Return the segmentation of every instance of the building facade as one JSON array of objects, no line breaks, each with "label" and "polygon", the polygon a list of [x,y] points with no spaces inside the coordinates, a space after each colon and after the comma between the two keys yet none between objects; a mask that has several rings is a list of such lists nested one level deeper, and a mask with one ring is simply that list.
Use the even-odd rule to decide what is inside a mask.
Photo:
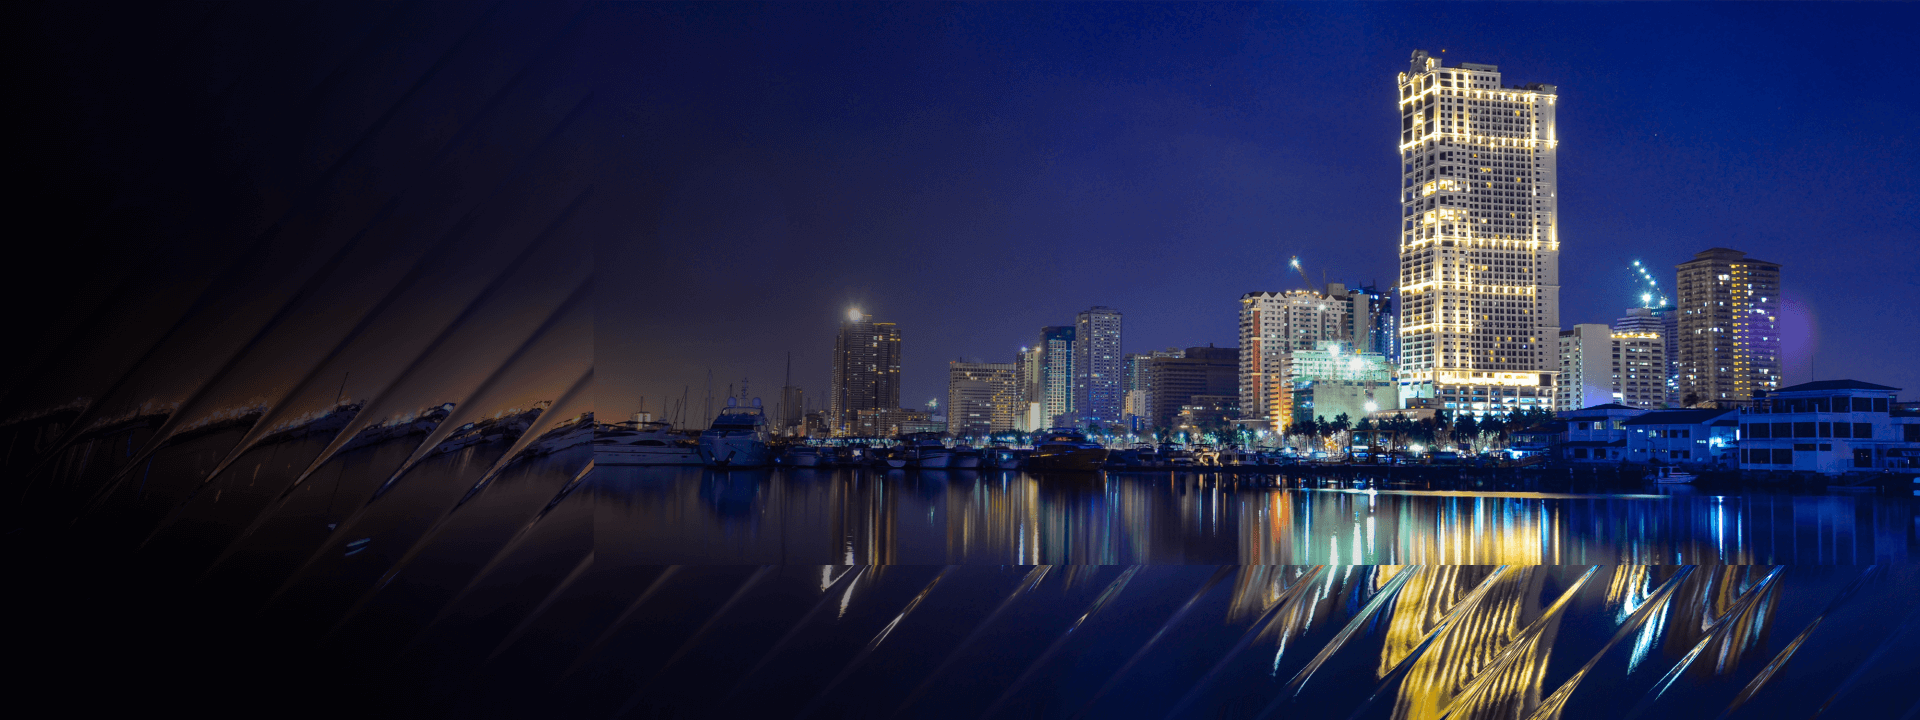
[{"label": "building facade", "polygon": [[1217,348],[1209,346],[1188,348],[1178,357],[1160,357],[1149,360],[1150,390],[1146,408],[1151,428],[1173,428],[1182,409],[1195,404],[1194,398],[1201,396],[1237,396],[1237,378],[1240,350],[1236,348]]},{"label": "building facade", "polygon": [[863,410],[877,411],[898,409],[900,401],[901,336],[896,324],[872,322],[872,316],[853,311],[842,323],[835,341],[829,403],[829,418],[835,435],[864,435],[856,412]]},{"label": "building facade", "polygon": [[1579,324],[1558,334],[1559,375],[1554,398],[1554,410],[1562,412],[1611,403],[1649,410],[1663,407],[1666,398],[1664,340],[1658,333],[1622,331],[1600,324]]},{"label": "building facade", "polygon": [[1852,472],[1920,473],[1920,416],[1893,409],[1897,388],[1850,380],[1812,381],[1777,390],[1743,408],[1740,417],[1742,436],[1739,449],[1740,469],[1754,471],[1807,472],[1831,475]]},{"label": "building facade", "polygon": [[992,433],[1013,430],[1021,414],[1018,363],[971,363],[954,361],[949,363],[949,385],[946,409],[948,432],[961,437],[983,437]]},{"label": "building facade", "polygon": [[1073,398],[1069,412],[1077,417],[1074,426],[1084,427],[1092,423],[1111,426],[1120,424],[1122,408],[1123,355],[1121,351],[1122,313],[1110,307],[1097,306],[1077,314],[1073,347]]},{"label": "building facade", "polygon": [[1683,405],[1711,404],[1731,408],[1780,387],[1779,264],[1747,258],[1744,252],[1725,248],[1713,248],[1696,254],[1694,260],[1678,265],[1677,346],[1677,392]]},{"label": "building facade", "polygon": [[1615,321],[1613,328],[1618,331],[1660,334],[1663,342],[1663,354],[1666,364],[1664,371],[1666,391],[1665,403],[1669,405],[1679,405],[1678,386],[1677,333],[1677,314],[1671,304],[1658,307],[1643,307],[1629,308],[1627,316]]},{"label": "building facade", "polygon": [[1738,434],[1738,413],[1731,409],[1671,409],[1649,412],[1626,421],[1627,462],[1670,465],[1699,470],[1727,469],[1737,465]]},{"label": "building facade", "polygon": [[1241,297],[1239,311],[1240,362],[1238,403],[1243,420],[1272,419],[1274,399],[1287,379],[1283,367],[1290,352],[1315,350],[1324,342],[1336,342],[1371,352],[1374,309],[1373,297],[1335,282],[1320,291],[1248,292]]},{"label": "building facade", "polygon": [[1424,51],[1415,51],[1408,71],[1399,75],[1402,228],[1400,238],[1400,374],[1405,396],[1441,398],[1512,396],[1524,407],[1551,403],[1556,362],[1554,341],[1559,329],[1556,88],[1551,85],[1504,86],[1497,66],[1468,63],[1447,67]]}]

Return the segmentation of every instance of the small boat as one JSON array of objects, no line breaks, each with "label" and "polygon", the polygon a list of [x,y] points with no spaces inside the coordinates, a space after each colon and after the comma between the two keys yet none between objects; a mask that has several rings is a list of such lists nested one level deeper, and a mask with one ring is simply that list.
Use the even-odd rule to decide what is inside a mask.
[{"label": "small boat", "polygon": [[740,406],[736,398],[728,398],[727,405],[715,419],[711,427],[699,437],[698,446],[701,459],[704,464],[716,467],[761,467],[771,464],[774,456],[769,442],[771,438],[767,418],[758,398],[753,399],[751,406]]},{"label": "small boat", "polygon": [[1191,453],[1180,446],[1175,444],[1161,444],[1156,452],[1157,466],[1163,468],[1186,468],[1195,465],[1195,460]]},{"label": "small boat", "polygon": [[1053,428],[1044,433],[1038,441],[1032,455],[1027,460],[1028,469],[1042,471],[1096,471],[1102,468],[1109,453],[1108,449],[1087,439],[1083,433],[1071,428]]},{"label": "small boat", "polygon": [[910,466],[923,469],[947,469],[953,458],[953,450],[945,446],[941,433],[924,432],[910,434],[903,439],[901,447]]},{"label": "small boat", "polygon": [[794,445],[787,448],[780,458],[780,464],[795,467],[814,467],[830,464],[828,454],[832,449],[805,445]]},{"label": "small boat", "polygon": [[1693,482],[1697,476],[1680,468],[1668,466],[1659,466],[1654,468],[1648,473],[1647,478],[1661,484],[1681,484]]},{"label": "small boat", "polygon": [[593,441],[594,460],[597,465],[697,465],[702,463],[695,444],[673,435],[670,423],[626,421],[610,425],[602,425]]},{"label": "small boat", "polygon": [[1255,469],[1265,464],[1257,453],[1235,448],[1221,451],[1216,455],[1218,465],[1225,468],[1236,469]]},{"label": "small boat", "polygon": [[951,459],[948,467],[955,469],[973,469],[981,467],[983,463],[983,455],[980,450],[966,445],[958,445],[951,449]]},{"label": "small boat", "polygon": [[1021,452],[1005,445],[992,445],[984,451],[983,466],[1000,470],[1012,470],[1018,468],[1022,459]]}]

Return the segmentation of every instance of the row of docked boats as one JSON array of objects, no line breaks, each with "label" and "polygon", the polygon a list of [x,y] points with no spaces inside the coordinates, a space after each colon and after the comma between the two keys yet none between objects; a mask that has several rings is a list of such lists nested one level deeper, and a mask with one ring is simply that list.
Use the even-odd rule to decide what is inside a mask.
[{"label": "row of docked boats", "polygon": [[711,426],[694,440],[675,432],[668,423],[635,421],[601,425],[594,434],[595,463],[606,465],[703,465],[715,467],[870,467],[886,469],[951,469],[1073,471],[1205,468],[1236,469],[1276,468],[1294,464],[1290,456],[1237,449],[1190,448],[1174,445],[1139,445],[1114,451],[1071,428],[1054,428],[1036,436],[1031,447],[946,445],[943,434],[927,432],[907,435],[894,444],[774,444],[766,414],[757,399],[748,404],[729,397],[727,406],[716,416]]}]

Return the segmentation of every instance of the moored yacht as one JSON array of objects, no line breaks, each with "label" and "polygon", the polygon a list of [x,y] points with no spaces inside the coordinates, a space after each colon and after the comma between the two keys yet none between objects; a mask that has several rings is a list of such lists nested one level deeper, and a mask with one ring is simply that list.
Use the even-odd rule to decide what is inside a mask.
[{"label": "moored yacht", "polygon": [[1027,467],[1032,470],[1051,471],[1093,471],[1101,469],[1109,453],[1108,449],[1087,439],[1080,431],[1070,428],[1056,428],[1046,431],[1035,443],[1035,450],[1027,459]]},{"label": "moored yacht", "polygon": [[699,465],[701,461],[696,445],[672,433],[670,424],[662,422],[627,421],[598,427],[593,441],[594,462],[599,465]]},{"label": "moored yacht", "polygon": [[728,398],[726,407],[716,417],[711,427],[700,436],[698,446],[701,459],[704,464],[717,467],[759,467],[771,464],[773,454],[769,444],[770,434],[767,418],[758,398],[753,399],[751,406],[741,406],[735,398]]}]

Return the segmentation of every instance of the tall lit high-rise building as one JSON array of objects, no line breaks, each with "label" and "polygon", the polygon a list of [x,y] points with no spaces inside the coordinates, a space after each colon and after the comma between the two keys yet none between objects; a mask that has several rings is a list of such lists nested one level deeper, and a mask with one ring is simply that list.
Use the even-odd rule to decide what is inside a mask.
[{"label": "tall lit high-rise building", "polygon": [[1678,387],[1677,330],[1677,310],[1669,304],[1657,307],[1643,307],[1629,308],[1627,316],[1615,321],[1613,327],[1615,331],[1659,334],[1662,340],[1662,354],[1666,364],[1663,369],[1665,392],[1664,404],[1679,405]]},{"label": "tall lit high-rise building", "polygon": [[1074,342],[1077,328],[1070,326],[1050,326],[1042,329],[1040,340],[1034,349],[1039,353],[1039,361],[1037,390],[1044,424],[1051,426],[1072,423],[1074,365]]},{"label": "tall lit high-rise building", "polygon": [[829,420],[835,435],[859,434],[861,430],[858,411],[899,410],[901,354],[899,330],[894,323],[873,323],[872,317],[853,309],[842,323],[835,342],[829,404]]},{"label": "tall lit high-rise building", "polygon": [[[1273,417],[1273,407],[1288,378],[1282,368],[1288,353],[1314,350],[1325,342],[1336,342],[1372,353],[1373,296],[1334,282],[1322,292],[1303,290],[1245,293],[1239,301],[1239,406],[1241,419],[1254,420]],[[1275,418],[1275,429],[1285,422]]]},{"label": "tall lit high-rise building", "polygon": [[1504,86],[1497,66],[1469,63],[1448,66],[1421,50],[1397,81],[1402,128],[1398,144],[1402,166],[1399,302],[1403,396],[1435,398],[1437,406],[1477,414],[1543,406],[1551,403],[1559,322],[1556,96],[1554,85]]},{"label": "tall lit high-rise building", "polygon": [[1076,418],[1076,427],[1096,422],[1105,425],[1116,425],[1120,423],[1123,404],[1122,391],[1122,370],[1123,356],[1121,351],[1122,315],[1118,310],[1101,305],[1077,314],[1073,347],[1073,400],[1069,410]]},{"label": "tall lit high-rise building", "polygon": [[1694,260],[1678,265],[1677,344],[1679,393],[1682,403],[1689,406],[1709,402],[1721,407],[1731,407],[1754,398],[1756,392],[1768,392],[1780,388],[1779,264],[1747,258],[1744,252],[1725,248],[1713,248],[1696,254]]}]

